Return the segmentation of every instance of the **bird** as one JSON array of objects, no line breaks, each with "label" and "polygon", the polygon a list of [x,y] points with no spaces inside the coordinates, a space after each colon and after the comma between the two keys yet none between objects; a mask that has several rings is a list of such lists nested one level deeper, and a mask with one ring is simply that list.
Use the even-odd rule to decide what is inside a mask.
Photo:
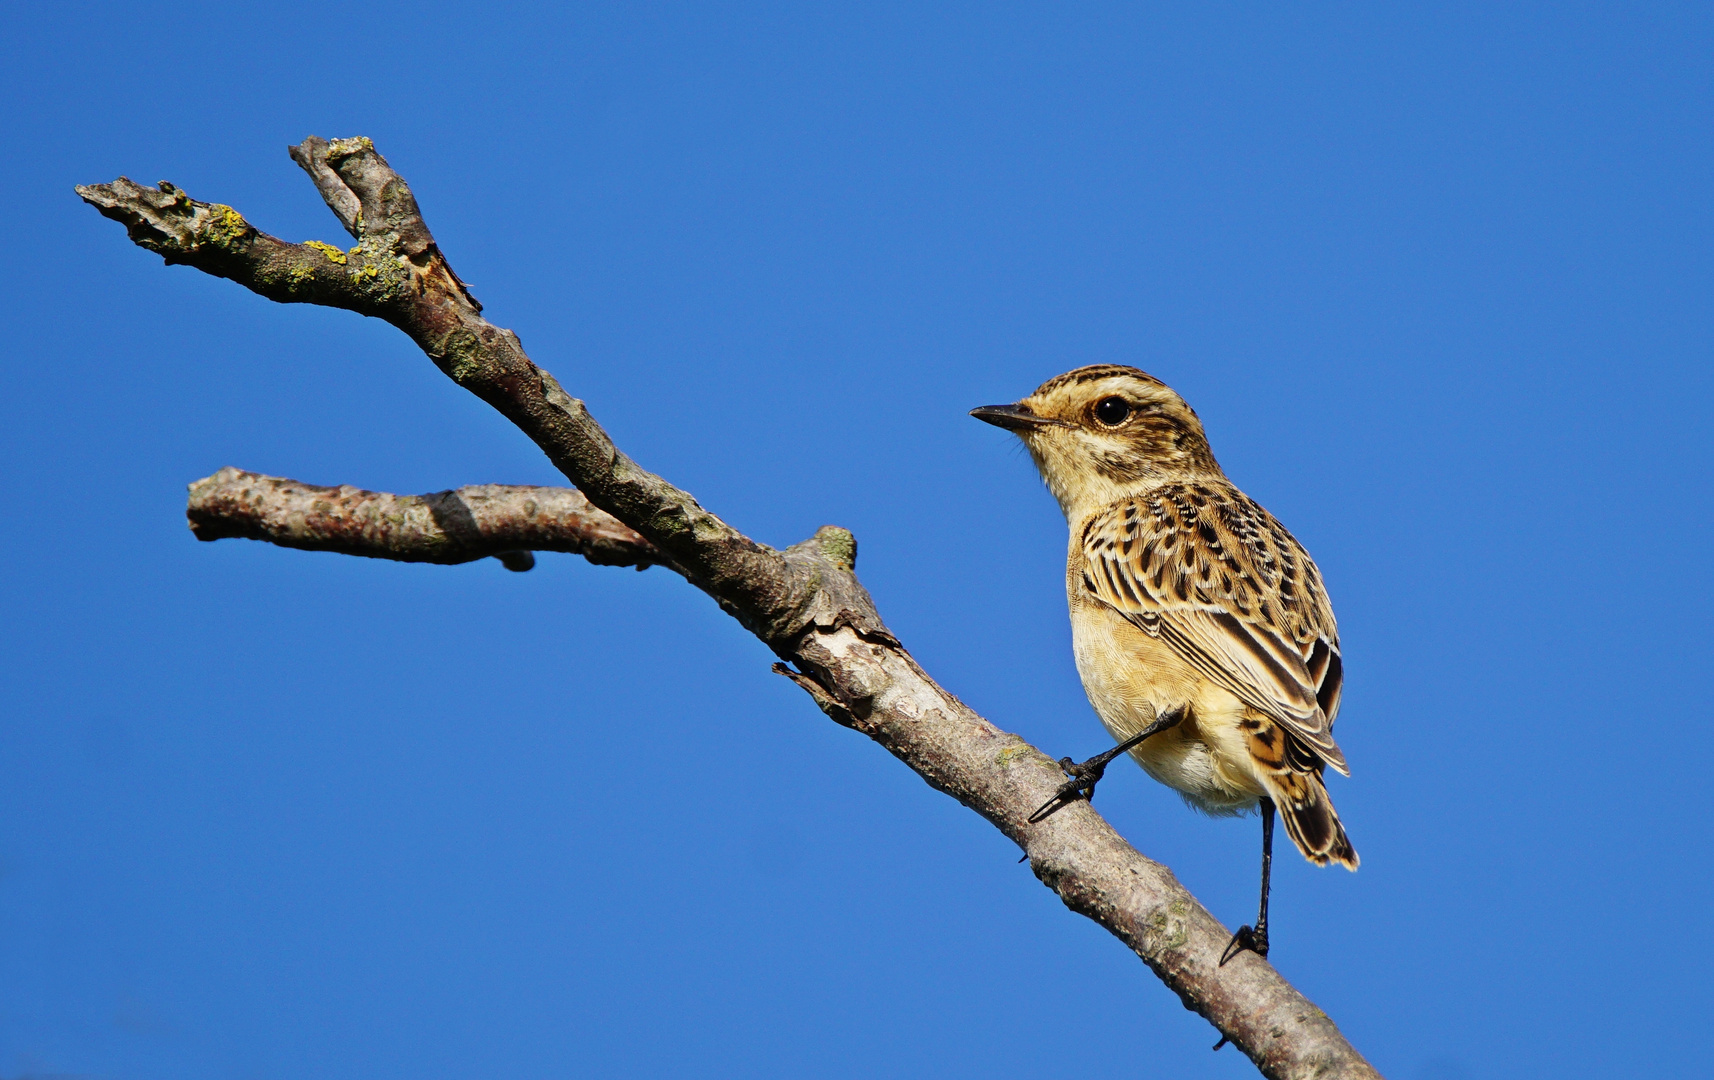
[{"label": "bird", "polygon": [[1263,835],[1261,894],[1256,923],[1240,926],[1220,958],[1222,966],[1242,951],[1268,956],[1268,912],[1275,810],[1295,848],[1311,863],[1357,869],[1359,860],[1324,783],[1328,766],[1349,777],[1347,761],[1331,735],[1342,697],[1343,665],[1335,617],[1318,567],[1295,536],[1228,479],[1212,453],[1202,422],[1183,398],[1160,380],[1135,367],[1100,363],[1058,375],[1015,404],[978,407],[969,414],[1019,436],[1069,523],[1066,585],[1075,660],[1087,697],[1117,747],[1084,762],[1060,759],[1068,781],[1029,820],[1037,823],[1073,802],[1090,798],[1108,762],[1127,752],[1149,776],[1177,791],[1191,807],[1217,817],[1260,812]]}]

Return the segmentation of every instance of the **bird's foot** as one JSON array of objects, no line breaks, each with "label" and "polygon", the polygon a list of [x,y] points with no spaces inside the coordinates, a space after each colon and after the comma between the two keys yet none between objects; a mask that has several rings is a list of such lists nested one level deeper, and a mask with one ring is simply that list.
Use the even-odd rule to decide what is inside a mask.
[{"label": "bird's foot", "polygon": [[1105,752],[1082,762],[1074,762],[1069,757],[1061,758],[1058,764],[1069,779],[1055,792],[1054,796],[1035,811],[1027,820],[1032,824],[1038,823],[1075,801],[1091,801],[1096,784],[1103,777],[1106,766],[1115,758],[1129,751],[1151,736],[1178,724],[1185,715],[1185,708],[1180,707],[1156,716],[1155,720],[1141,731]]},{"label": "bird's foot", "polygon": [[1075,801],[1090,801],[1097,783],[1104,774],[1104,770],[1111,757],[1104,754],[1079,763],[1067,757],[1059,759],[1059,766],[1069,779],[1055,792],[1054,796],[1035,811],[1027,821],[1032,824],[1038,823]]},{"label": "bird's foot", "polygon": [[1249,925],[1242,925],[1234,935],[1223,952],[1218,965],[1223,966],[1241,952],[1250,950],[1263,959],[1267,957],[1269,950],[1267,927],[1253,928]]}]

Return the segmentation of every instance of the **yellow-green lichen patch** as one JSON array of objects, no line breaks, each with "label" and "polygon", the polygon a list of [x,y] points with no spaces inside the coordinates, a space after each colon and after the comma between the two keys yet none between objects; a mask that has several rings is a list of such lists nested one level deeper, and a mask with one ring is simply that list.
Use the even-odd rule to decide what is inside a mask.
[{"label": "yellow-green lichen patch", "polygon": [[328,146],[327,157],[330,163],[337,159],[342,159],[363,151],[373,152],[374,148],[371,140],[366,135],[348,138],[334,139]]},{"label": "yellow-green lichen patch", "polygon": [[462,355],[455,358],[449,370],[450,377],[461,384],[466,380],[476,375],[481,369],[480,362],[468,356]]},{"label": "yellow-green lichen patch", "polygon": [[313,278],[314,272],[307,266],[298,265],[291,268],[287,274],[288,284],[294,288]]},{"label": "yellow-green lichen patch", "polygon": [[440,360],[441,368],[459,384],[478,374],[482,369],[480,354],[481,343],[475,334],[466,329],[458,329],[447,335],[443,342]]},{"label": "yellow-green lichen patch", "polygon": [[372,281],[379,277],[379,269],[372,263],[364,266],[359,269],[352,272],[351,276],[354,281],[359,282]]},{"label": "yellow-green lichen patch", "polygon": [[653,515],[649,523],[652,531],[660,534],[677,536],[688,531],[690,527],[683,508],[676,505],[670,505]]},{"label": "yellow-green lichen patch", "polygon": [[1148,917],[1147,924],[1158,947],[1165,949],[1180,949],[1189,941],[1188,924],[1189,908],[1184,900],[1175,900],[1164,909],[1157,909]]},{"label": "yellow-green lichen patch", "polygon": [[823,526],[816,535],[822,553],[835,564],[848,571],[854,568],[857,552],[857,542],[853,534],[847,530],[836,526]]},{"label": "yellow-green lichen patch", "polygon": [[996,764],[1002,767],[1008,767],[1016,760],[1027,753],[1029,749],[1028,744],[1015,743],[1002,749],[995,758]]},{"label": "yellow-green lichen patch", "polygon": [[231,207],[223,204],[215,204],[210,207],[210,216],[209,231],[211,238],[216,245],[224,247],[232,244],[244,237],[250,227],[241,214]]},{"label": "yellow-green lichen patch", "polygon": [[336,264],[343,265],[348,262],[347,253],[332,245],[316,240],[306,241],[304,246],[318,250],[330,261]]}]

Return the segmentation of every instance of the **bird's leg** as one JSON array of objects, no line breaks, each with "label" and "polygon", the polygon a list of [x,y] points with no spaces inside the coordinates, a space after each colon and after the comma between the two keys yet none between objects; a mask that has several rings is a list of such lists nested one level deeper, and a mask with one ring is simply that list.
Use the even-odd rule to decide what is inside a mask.
[{"label": "bird's leg", "polygon": [[1264,796],[1259,799],[1263,830],[1263,854],[1259,913],[1254,927],[1246,925],[1240,927],[1225,949],[1219,962],[1221,967],[1241,951],[1248,950],[1265,959],[1269,952],[1268,929],[1268,910],[1271,868],[1271,852],[1273,836],[1275,806],[1270,798]]},{"label": "bird's leg", "polygon": [[1177,725],[1186,713],[1183,706],[1161,714],[1141,731],[1108,751],[1079,763],[1067,757],[1060,759],[1059,765],[1069,778],[1054,795],[1027,819],[1032,824],[1040,822],[1071,803],[1079,800],[1092,801],[1093,792],[1107,765],[1115,758],[1135,747],[1152,735]]}]

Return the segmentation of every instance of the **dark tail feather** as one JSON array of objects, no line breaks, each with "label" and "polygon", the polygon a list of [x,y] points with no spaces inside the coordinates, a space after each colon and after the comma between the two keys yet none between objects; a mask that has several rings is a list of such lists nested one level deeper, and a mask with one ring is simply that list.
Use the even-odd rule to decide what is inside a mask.
[{"label": "dark tail feather", "polygon": [[1351,870],[1357,870],[1359,861],[1321,779],[1313,773],[1292,773],[1270,777],[1274,789],[1272,796],[1288,835],[1305,858],[1318,865],[1338,863]]}]

